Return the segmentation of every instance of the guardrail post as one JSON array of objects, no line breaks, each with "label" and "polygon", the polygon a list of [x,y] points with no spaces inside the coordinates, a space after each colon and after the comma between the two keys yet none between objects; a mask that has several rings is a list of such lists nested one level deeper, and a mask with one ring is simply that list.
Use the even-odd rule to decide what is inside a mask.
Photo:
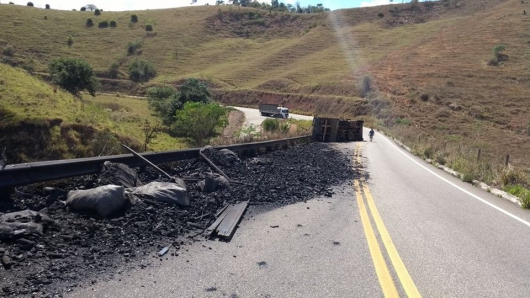
[{"label": "guardrail post", "polygon": [[510,155],[508,155],[510,154],[506,155],[505,162],[505,167],[508,167],[509,163]]},{"label": "guardrail post", "polygon": [[477,152],[477,163],[480,159],[481,155],[481,148],[479,148]]}]

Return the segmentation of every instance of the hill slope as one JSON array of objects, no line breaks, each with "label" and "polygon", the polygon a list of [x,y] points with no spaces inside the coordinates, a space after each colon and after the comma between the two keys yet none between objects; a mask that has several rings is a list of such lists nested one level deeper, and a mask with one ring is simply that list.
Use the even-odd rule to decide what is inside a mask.
[{"label": "hill slope", "polygon": [[[492,156],[499,157],[509,152],[514,163],[530,165],[526,152],[530,149],[529,126],[530,116],[528,92],[530,83],[530,35],[527,31],[530,17],[522,12],[530,6],[518,0],[445,0],[438,2],[384,6],[344,10],[320,14],[298,15],[227,6],[211,6],[132,12],[104,12],[98,18],[90,12],[66,12],[8,5],[0,5],[0,45],[12,44],[16,50],[11,62],[22,66],[33,63],[37,71],[46,71],[46,65],[52,58],[66,56],[82,57],[92,64],[102,78],[112,62],[120,62],[121,80],[102,80],[107,90],[141,94],[149,85],[166,83],[177,84],[189,76],[199,77],[209,82],[215,89],[216,98],[225,102],[253,105],[262,100],[283,102],[296,110],[329,115],[355,116],[372,113],[384,124],[402,124],[408,135],[425,134],[450,141],[472,143],[483,148]],[[159,74],[152,82],[142,85],[125,82],[127,66],[134,57],[127,55],[127,43],[136,40],[144,41],[139,57],[154,62]],[[377,92],[362,100],[358,86],[364,76],[371,76]],[[493,57],[492,48],[499,44],[506,44],[505,59],[499,66],[491,66],[487,63]],[[97,23],[103,20],[117,20],[117,28],[98,28]],[[131,13],[136,13],[140,20],[137,24],[129,23]],[[146,32],[143,27],[147,22],[154,26],[154,32]],[[92,18],[96,25],[90,28],[85,26],[86,18]],[[66,43],[71,34],[75,43],[69,48]]]}]

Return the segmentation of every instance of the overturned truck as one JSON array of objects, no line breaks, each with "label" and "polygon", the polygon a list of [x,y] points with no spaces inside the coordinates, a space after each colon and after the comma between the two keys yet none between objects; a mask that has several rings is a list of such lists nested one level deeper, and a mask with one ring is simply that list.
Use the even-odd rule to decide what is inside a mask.
[{"label": "overturned truck", "polygon": [[363,125],[364,121],[358,120],[345,120],[334,118],[327,118],[315,117],[313,120],[313,131],[312,136],[314,141],[323,142],[338,142],[359,141],[363,141]]}]

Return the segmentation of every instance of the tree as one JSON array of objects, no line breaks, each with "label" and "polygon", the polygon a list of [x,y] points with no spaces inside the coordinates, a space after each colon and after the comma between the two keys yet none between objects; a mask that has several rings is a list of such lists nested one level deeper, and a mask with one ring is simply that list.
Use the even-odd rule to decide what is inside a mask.
[{"label": "tree", "polygon": [[152,87],[147,90],[148,106],[153,110],[154,110],[158,117],[160,117],[164,125],[170,125],[174,122],[176,113],[178,110],[182,108],[182,104],[179,99],[179,93],[174,87],[170,86],[160,86],[158,87]]},{"label": "tree", "polygon": [[94,11],[98,8],[93,4],[89,4],[85,6],[86,9],[92,11]]},{"label": "tree", "polygon": [[190,138],[193,142],[193,145],[202,146],[208,143],[211,137],[213,137],[216,133],[216,128],[220,126],[225,126],[227,122],[226,115],[226,109],[214,103],[204,104],[206,103],[193,102],[189,102],[184,105],[184,108],[176,113],[176,123],[171,127],[173,133],[179,136]]},{"label": "tree", "polygon": [[72,36],[69,36],[67,40],[67,45],[70,47],[73,45],[74,41]]},{"label": "tree", "polygon": [[101,11],[98,9],[97,8],[94,12],[95,15],[97,16],[101,15]]},{"label": "tree", "polygon": [[132,14],[131,17],[130,21],[133,23],[137,23],[138,21],[138,16],[136,14]]},{"label": "tree", "polygon": [[271,5],[273,9],[275,9],[279,7],[279,1],[277,0],[271,0]]},{"label": "tree", "polygon": [[54,84],[58,85],[67,91],[75,95],[79,92],[86,89],[94,97],[98,84],[92,68],[85,60],[78,58],[59,58],[52,61],[49,66],[49,70]]},{"label": "tree", "polygon": [[34,4],[32,2],[28,2],[27,5],[27,6],[32,7],[34,7]]},{"label": "tree", "polygon": [[86,7],[81,7],[80,11],[81,10],[82,11],[86,11]]},{"label": "tree", "polygon": [[136,58],[132,62],[129,67],[129,78],[134,81],[137,82],[146,82],[150,79],[156,76],[156,71],[155,69],[149,61],[145,60],[141,60]]},{"label": "tree", "polygon": [[180,90],[179,100],[184,104],[188,102],[197,102],[206,103],[211,100],[211,95],[208,86],[199,80],[195,78],[190,78],[181,86]]},{"label": "tree", "polygon": [[147,147],[152,141],[160,132],[161,128],[161,125],[157,123],[153,125],[146,119],[141,129],[144,135],[144,152],[147,152]]},{"label": "tree", "polygon": [[224,0],[217,0],[216,3],[216,5],[223,5],[224,4]]},{"label": "tree", "polygon": [[46,4],[45,7],[45,9],[50,9],[50,5],[48,4]]}]

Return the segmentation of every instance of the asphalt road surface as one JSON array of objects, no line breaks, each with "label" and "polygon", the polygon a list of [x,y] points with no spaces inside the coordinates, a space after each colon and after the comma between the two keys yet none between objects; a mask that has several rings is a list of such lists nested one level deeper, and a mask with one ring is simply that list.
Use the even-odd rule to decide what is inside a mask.
[{"label": "asphalt road surface", "polygon": [[158,266],[126,272],[107,282],[98,282],[91,287],[74,291],[72,297],[384,297],[528,297],[530,292],[530,213],[509,202],[460,181],[404,151],[377,132],[373,141],[330,145],[351,156],[352,166],[362,171],[363,177],[336,188],[332,198],[321,198],[264,212],[254,206],[250,208],[231,242],[203,241],[181,249],[177,257],[165,256]]}]

